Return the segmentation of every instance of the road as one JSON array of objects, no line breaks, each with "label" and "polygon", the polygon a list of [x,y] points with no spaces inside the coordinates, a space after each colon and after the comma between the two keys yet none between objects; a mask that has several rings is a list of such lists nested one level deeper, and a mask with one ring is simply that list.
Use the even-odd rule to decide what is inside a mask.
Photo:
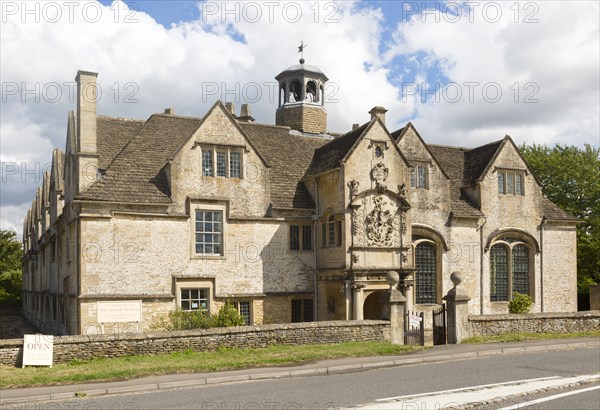
[{"label": "road", "polygon": [[[71,409],[97,410],[170,409],[242,410],[271,409],[330,409],[347,407],[424,409],[451,405],[462,398],[447,390],[460,390],[469,387],[505,383],[499,386],[488,386],[478,389],[485,398],[495,387],[511,394],[519,389],[534,389],[551,384],[562,386],[574,376],[588,375],[597,378],[600,368],[600,352],[596,347],[576,350],[564,350],[485,357],[474,359],[369,370],[361,372],[270,380],[252,381],[132,394],[106,396],[89,399],[83,398],[59,401],[3,406],[2,410],[16,409],[51,410]],[[599,389],[531,405],[530,409],[549,408],[563,409],[576,408],[595,409],[600,407]],[[497,409],[568,391],[564,389],[526,396],[485,407]],[[438,398],[434,407],[425,404],[424,398],[432,398],[434,392],[444,391]],[[399,397],[411,397],[421,395],[404,405]],[[589,388],[599,384],[587,380],[580,388]],[[506,383],[534,379],[530,382]]]}]

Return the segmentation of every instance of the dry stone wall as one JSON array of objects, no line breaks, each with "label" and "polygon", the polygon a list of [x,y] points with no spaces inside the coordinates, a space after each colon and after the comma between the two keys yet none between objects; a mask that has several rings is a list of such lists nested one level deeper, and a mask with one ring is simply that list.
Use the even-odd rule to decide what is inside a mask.
[{"label": "dry stone wall", "polygon": [[586,312],[562,313],[509,314],[477,316],[470,316],[468,320],[469,322],[470,336],[490,336],[520,332],[533,333],[567,333],[596,330],[600,330],[600,311],[588,311]]},{"label": "dry stone wall", "polygon": [[[67,363],[73,360],[86,360],[102,357],[117,357],[141,354],[164,354],[191,349],[197,351],[212,351],[221,347],[230,348],[257,348],[280,345],[328,344],[355,341],[389,341],[390,326],[388,321],[331,321],[321,322],[252,326],[184,331],[104,335],[70,336],[54,336],[54,364]],[[22,339],[0,340],[0,365],[20,366],[22,359]]]}]

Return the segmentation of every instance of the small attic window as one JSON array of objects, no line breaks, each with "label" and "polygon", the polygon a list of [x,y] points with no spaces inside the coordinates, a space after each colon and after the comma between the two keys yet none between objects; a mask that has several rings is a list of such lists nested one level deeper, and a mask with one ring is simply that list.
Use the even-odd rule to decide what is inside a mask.
[{"label": "small attic window", "polygon": [[377,146],[374,151],[374,154],[376,158],[381,158],[383,155],[383,150],[381,146]]}]

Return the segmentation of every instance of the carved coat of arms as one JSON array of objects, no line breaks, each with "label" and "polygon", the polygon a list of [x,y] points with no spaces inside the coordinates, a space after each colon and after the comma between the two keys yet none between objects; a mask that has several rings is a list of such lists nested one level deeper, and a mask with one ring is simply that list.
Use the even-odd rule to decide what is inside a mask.
[{"label": "carved coat of arms", "polygon": [[377,189],[385,189],[385,185],[383,183],[387,178],[389,173],[389,169],[381,162],[374,166],[371,172],[371,177],[376,183]]},{"label": "carved coat of arms", "polygon": [[393,230],[394,214],[388,209],[383,209],[387,203],[382,196],[378,196],[373,199],[375,205],[372,211],[367,215],[366,222],[366,231],[367,241],[369,246],[391,246],[393,238]]}]

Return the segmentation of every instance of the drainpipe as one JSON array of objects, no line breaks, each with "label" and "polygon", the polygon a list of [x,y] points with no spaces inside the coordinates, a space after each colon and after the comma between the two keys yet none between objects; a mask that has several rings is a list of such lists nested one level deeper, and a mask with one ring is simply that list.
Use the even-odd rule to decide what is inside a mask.
[{"label": "drainpipe", "polygon": [[[317,274],[318,253],[320,248],[317,241],[318,235],[318,217],[314,222],[314,238],[313,242],[314,250],[313,254],[314,270],[314,293],[315,295],[313,304],[314,316],[315,321],[319,321],[318,300],[318,287]],[[315,177],[313,175],[313,180],[315,187],[315,201],[317,217],[319,214],[319,206],[318,187],[318,183]]]},{"label": "drainpipe", "polygon": [[483,309],[484,303],[484,239],[483,230],[488,218],[484,217],[479,219],[478,223],[477,230],[479,230],[480,236],[480,314],[483,315],[485,310]]},{"label": "drainpipe", "polygon": [[543,280],[544,276],[543,269],[544,265],[543,264],[543,252],[544,248],[543,235],[545,226],[547,222],[547,217],[543,216],[540,225],[540,311],[544,313],[544,291]]}]

